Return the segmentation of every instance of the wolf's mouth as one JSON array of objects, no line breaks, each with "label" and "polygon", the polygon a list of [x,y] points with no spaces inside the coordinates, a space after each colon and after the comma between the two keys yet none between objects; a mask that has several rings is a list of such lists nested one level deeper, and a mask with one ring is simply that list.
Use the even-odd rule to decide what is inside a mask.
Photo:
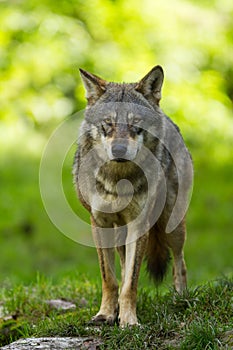
[{"label": "wolf's mouth", "polygon": [[129,159],[119,158],[116,158],[112,159],[112,161],[119,162],[127,162],[128,160]]}]

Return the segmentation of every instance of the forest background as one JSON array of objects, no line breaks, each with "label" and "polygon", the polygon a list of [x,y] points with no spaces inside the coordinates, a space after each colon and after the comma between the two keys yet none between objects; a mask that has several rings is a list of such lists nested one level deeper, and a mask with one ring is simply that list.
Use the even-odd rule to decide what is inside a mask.
[{"label": "forest background", "polygon": [[[232,110],[233,88],[233,3],[229,0],[202,1],[175,0],[171,2],[161,0],[153,1],[93,0],[86,2],[79,0],[62,1],[45,0],[19,1],[0,1],[0,187],[0,285],[7,283],[28,283],[43,275],[55,280],[67,275],[81,273],[91,280],[100,276],[95,249],[73,241],[54,226],[47,214],[41,198],[39,182],[39,167],[44,148],[57,126],[85,107],[85,95],[78,71],[79,66],[101,76],[107,80],[132,82],[140,79],[156,64],[163,65],[165,78],[161,107],[179,126],[193,158],[194,166],[194,189],[187,218],[188,236],[185,253],[188,268],[189,284],[194,286],[221,276],[232,274],[233,224],[233,120]],[[88,215],[78,203],[72,181],[72,165],[75,148],[75,143],[66,155],[62,171],[62,183],[67,200],[75,212],[88,222]],[[150,283],[143,270],[141,278]]]}]

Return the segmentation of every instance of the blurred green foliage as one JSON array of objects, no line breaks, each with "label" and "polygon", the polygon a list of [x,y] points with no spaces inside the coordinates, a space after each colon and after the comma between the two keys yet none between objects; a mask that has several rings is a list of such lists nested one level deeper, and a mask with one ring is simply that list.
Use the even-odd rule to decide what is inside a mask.
[{"label": "blurred green foliage", "polygon": [[[81,247],[59,234],[49,221],[43,208],[39,193],[38,176],[39,163],[44,145],[54,129],[64,118],[85,107],[84,91],[79,78],[78,66],[110,80],[121,81],[137,81],[156,64],[161,64],[165,71],[165,82],[163,92],[162,108],[180,127],[193,156],[195,168],[195,181],[193,199],[188,217],[189,235],[187,246],[187,258],[190,268],[191,281],[198,282],[221,273],[228,273],[232,267],[233,187],[232,179],[233,145],[233,122],[232,111],[233,89],[233,2],[229,0],[200,1],[176,0],[169,2],[161,0],[153,1],[93,0],[86,2],[79,0],[61,0],[57,2],[50,0],[11,0],[0,2],[0,107],[0,181],[1,187],[0,218],[1,272],[3,277],[30,279],[36,270],[54,274],[76,267],[84,271],[91,270],[94,276],[98,270],[94,249]],[[77,203],[72,185],[71,167],[73,162],[68,156],[65,166],[64,184],[70,202]]]}]

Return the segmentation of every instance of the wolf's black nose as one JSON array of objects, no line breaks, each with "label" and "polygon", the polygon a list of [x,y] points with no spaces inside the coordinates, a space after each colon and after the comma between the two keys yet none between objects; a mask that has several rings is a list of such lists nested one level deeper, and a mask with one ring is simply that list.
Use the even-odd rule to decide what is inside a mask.
[{"label": "wolf's black nose", "polygon": [[113,157],[117,158],[121,158],[121,157],[125,156],[125,155],[127,151],[127,146],[126,146],[122,144],[114,144],[112,147],[112,153]]}]

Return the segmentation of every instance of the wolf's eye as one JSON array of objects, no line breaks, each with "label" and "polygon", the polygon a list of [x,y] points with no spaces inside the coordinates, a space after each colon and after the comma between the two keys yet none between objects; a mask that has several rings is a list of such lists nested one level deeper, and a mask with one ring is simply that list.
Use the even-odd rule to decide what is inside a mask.
[{"label": "wolf's eye", "polygon": [[104,121],[107,125],[112,125],[112,121],[111,118],[105,118]]},{"label": "wolf's eye", "polygon": [[133,123],[137,123],[141,120],[138,118],[134,118],[133,121]]}]

